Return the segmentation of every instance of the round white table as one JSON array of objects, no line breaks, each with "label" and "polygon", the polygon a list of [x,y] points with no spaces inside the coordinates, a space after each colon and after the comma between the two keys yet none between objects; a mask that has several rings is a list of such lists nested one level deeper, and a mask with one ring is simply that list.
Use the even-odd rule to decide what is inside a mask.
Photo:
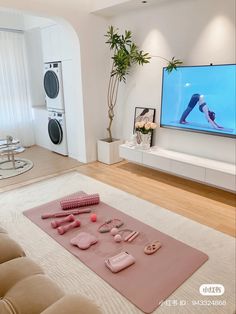
[{"label": "round white table", "polygon": [[20,147],[20,142],[18,139],[14,139],[10,141],[6,139],[0,139],[0,156],[6,156],[7,154],[7,160],[0,161],[0,165],[7,162],[12,162],[13,169],[15,169],[16,168],[15,163],[15,153],[17,153],[17,151],[21,146]]}]

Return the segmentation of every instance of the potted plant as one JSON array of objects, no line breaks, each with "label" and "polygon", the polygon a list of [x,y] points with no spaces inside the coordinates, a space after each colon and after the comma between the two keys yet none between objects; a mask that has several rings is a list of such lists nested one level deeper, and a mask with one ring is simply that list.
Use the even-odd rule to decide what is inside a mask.
[{"label": "potted plant", "polygon": [[[108,138],[100,140],[98,140],[98,160],[105,163],[110,164],[121,161],[119,154],[119,145],[123,142],[120,140],[114,139],[112,135],[112,125],[114,118],[114,109],[117,103],[118,93],[120,83],[122,82],[126,83],[126,77],[129,73],[132,66],[135,65],[143,65],[150,62],[151,56],[147,53],[139,49],[135,42],[132,39],[132,32],[125,30],[124,34],[119,34],[117,29],[110,25],[105,36],[107,39],[106,43],[112,52],[112,63],[108,87],[107,95],[108,117],[109,120],[107,130],[108,134]],[[181,61],[174,58],[168,62],[167,70],[170,72],[175,69],[177,65],[182,63]]]},{"label": "potted plant", "polygon": [[107,130],[108,134],[108,138],[98,141],[98,160],[103,162],[109,164],[115,163],[121,161],[119,154],[119,145],[123,142],[120,140],[114,139],[112,135],[112,125],[114,117],[114,108],[117,102],[118,93],[119,87],[120,82],[126,82],[126,77],[129,73],[131,67],[135,64],[142,65],[149,62],[150,56],[146,53],[138,49],[137,45],[133,42],[132,37],[132,32],[126,30],[124,34],[119,34],[117,29],[112,26],[110,26],[105,36],[107,39],[106,44],[108,44],[112,53],[112,64],[109,81],[107,95],[108,117],[109,120]]}]

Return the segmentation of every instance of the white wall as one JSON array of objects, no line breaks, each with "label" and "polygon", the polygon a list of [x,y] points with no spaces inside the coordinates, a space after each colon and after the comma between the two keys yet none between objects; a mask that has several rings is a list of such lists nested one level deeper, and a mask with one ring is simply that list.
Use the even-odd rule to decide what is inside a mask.
[{"label": "white wall", "polygon": [[56,22],[51,19],[49,19],[33,15],[28,15],[24,14],[24,26],[25,30],[41,27],[45,27],[50,26],[56,24]]},{"label": "white wall", "polygon": [[[219,0],[185,0],[173,1],[169,0],[152,7],[120,15],[110,20],[110,24],[117,26],[120,30],[129,29],[133,32],[135,40],[144,51],[148,51],[152,55],[159,55],[168,58],[175,56],[183,60],[185,65],[191,65],[235,63],[235,4],[234,0],[223,1]],[[117,136],[122,136],[126,139],[132,135],[134,108],[136,106],[157,108],[156,119],[159,123],[161,98],[162,74],[162,67],[166,65],[160,58],[152,58],[150,64],[135,69],[128,79],[126,86],[123,86],[119,101],[118,119],[115,127]],[[155,144],[165,148],[223,161],[234,163],[236,149],[234,140],[230,138],[160,128],[156,130]]]}]

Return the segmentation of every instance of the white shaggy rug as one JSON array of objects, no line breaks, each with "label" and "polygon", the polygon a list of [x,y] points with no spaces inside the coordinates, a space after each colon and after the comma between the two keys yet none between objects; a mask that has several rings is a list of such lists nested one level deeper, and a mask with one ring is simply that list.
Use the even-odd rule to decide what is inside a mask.
[{"label": "white shaggy rug", "polygon": [[[151,203],[138,198],[127,193],[75,172],[69,173],[1,194],[0,201],[0,225],[8,231],[12,237],[22,245],[28,255],[42,266],[47,274],[67,293],[80,293],[95,300],[105,314],[135,314],[143,313],[67,251],[23,215],[21,211],[37,206],[80,190],[90,193],[100,193],[101,200],[167,234],[208,254],[210,259],[180,287],[153,313],[184,314],[199,313],[220,313],[233,314],[235,310],[235,239],[217,231],[169,211]],[[221,296],[202,296],[199,292],[199,287],[203,284],[222,284],[225,288],[225,293]]]}]

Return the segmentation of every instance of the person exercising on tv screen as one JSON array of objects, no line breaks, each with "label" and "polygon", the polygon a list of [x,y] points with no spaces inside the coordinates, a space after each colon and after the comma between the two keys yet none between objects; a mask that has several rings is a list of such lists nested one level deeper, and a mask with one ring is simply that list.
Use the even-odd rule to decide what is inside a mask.
[{"label": "person exercising on tv screen", "polygon": [[186,120],[187,117],[194,108],[198,102],[199,106],[199,110],[203,113],[204,113],[207,120],[211,125],[213,128],[218,129],[222,129],[223,127],[218,125],[215,121],[215,113],[212,111],[210,111],[205,101],[204,100],[204,96],[199,94],[193,94],[191,98],[187,107],[183,113],[180,119],[179,123],[183,124],[187,124],[188,123]]}]

